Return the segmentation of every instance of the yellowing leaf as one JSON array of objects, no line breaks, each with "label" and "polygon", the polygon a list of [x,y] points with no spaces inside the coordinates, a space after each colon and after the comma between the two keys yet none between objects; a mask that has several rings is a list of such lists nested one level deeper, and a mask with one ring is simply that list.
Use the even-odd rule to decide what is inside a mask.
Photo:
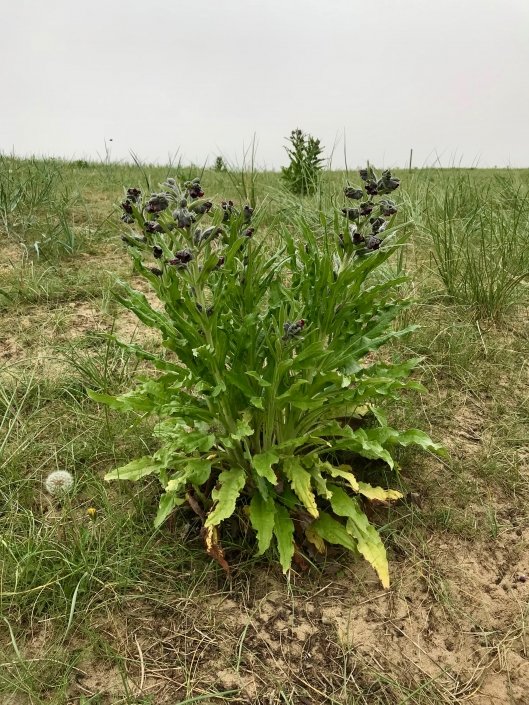
[{"label": "yellowing leaf", "polygon": [[283,466],[286,477],[290,480],[292,489],[303,504],[311,516],[317,518],[319,514],[314,494],[311,487],[311,475],[302,466],[299,460],[295,457],[289,457],[284,460]]},{"label": "yellowing leaf", "polygon": [[402,493],[396,490],[390,489],[386,490],[380,486],[374,487],[368,483],[363,482],[359,482],[357,491],[369,499],[383,502],[395,500],[399,499],[403,497]]},{"label": "yellowing leaf", "polygon": [[351,471],[351,467],[347,465],[343,465],[336,467],[327,462],[322,463],[320,467],[328,472],[333,478],[340,477],[346,480],[354,491],[359,492],[359,484],[354,475]]},{"label": "yellowing leaf", "polygon": [[269,548],[272,538],[274,528],[276,508],[274,501],[270,498],[264,499],[260,493],[256,492],[252,498],[249,508],[249,514],[251,523],[257,535],[258,545],[258,550],[257,555],[261,555]]},{"label": "yellowing leaf", "polygon": [[357,500],[349,497],[343,489],[337,486],[331,486],[332,494],[331,505],[334,512],[339,516],[347,517],[347,532],[357,541],[357,549],[373,567],[377,573],[384,588],[389,588],[389,570],[385,548],[377,531],[369,522],[366,516],[359,506]]},{"label": "yellowing leaf", "polygon": [[246,482],[246,477],[244,469],[240,468],[235,468],[221,472],[219,478],[220,488],[212,490],[212,497],[215,503],[214,507],[209,514],[205,523],[205,527],[215,526],[219,524],[225,519],[231,516],[234,512],[237,499]]},{"label": "yellowing leaf", "polygon": [[284,573],[288,571],[290,567],[294,553],[294,542],[293,538],[294,530],[294,525],[287,509],[281,505],[277,505],[276,510],[274,528],[274,534],[276,538],[281,565]]}]

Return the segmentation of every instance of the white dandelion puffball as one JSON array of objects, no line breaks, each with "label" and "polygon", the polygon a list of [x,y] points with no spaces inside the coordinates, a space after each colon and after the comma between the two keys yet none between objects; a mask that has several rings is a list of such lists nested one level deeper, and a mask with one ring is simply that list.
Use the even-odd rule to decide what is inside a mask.
[{"label": "white dandelion puffball", "polygon": [[61,496],[69,493],[73,487],[74,481],[73,477],[68,471],[54,471],[45,479],[45,487],[48,493],[53,496]]}]

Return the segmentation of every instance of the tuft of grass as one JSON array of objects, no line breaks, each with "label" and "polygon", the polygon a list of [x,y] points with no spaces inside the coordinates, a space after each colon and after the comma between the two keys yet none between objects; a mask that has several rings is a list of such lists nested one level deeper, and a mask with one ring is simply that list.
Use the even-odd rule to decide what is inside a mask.
[{"label": "tuft of grass", "polygon": [[529,190],[511,178],[503,177],[500,190],[491,182],[483,184],[466,174],[455,173],[449,178],[432,183],[424,182],[412,209],[418,227],[426,236],[431,249],[435,270],[443,285],[447,296],[454,302],[469,308],[477,319],[489,318],[499,320],[505,317],[511,309],[527,301],[529,274],[529,250],[527,246],[529,227]]}]

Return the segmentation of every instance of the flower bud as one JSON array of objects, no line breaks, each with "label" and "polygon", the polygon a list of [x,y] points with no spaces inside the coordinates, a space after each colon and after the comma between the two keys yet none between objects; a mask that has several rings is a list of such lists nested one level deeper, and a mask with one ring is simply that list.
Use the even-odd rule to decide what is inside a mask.
[{"label": "flower bud", "polygon": [[200,178],[196,176],[193,180],[184,182],[184,187],[187,191],[189,197],[193,200],[200,198],[205,194],[201,187],[200,182]]},{"label": "flower bud", "polygon": [[250,223],[254,211],[255,210],[248,205],[243,206],[243,222],[246,224]]},{"label": "flower bud", "polygon": [[132,202],[128,200],[126,200],[121,203],[121,207],[126,214],[131,214],[133,213]]},{"label": "flower bud", "polygon": [[242,236],[249,238],[251,238],[253,235],[255,231],[253,227],[252,229],[251,227],[246,229],[242,232]]},{"label": "flower bud", "polygon": [[162,270],[156,267],[151,267],[150,266],[149,271],[156,276],[162,276],[163,273]]},{"label": "flower bud", "polygon": [[344,188],[344,195],[348,198],[355,200],[359,200],[363,197],[363,193],[362,189],[354,187],[349,186]]},{"label": "flower bud", "polygon": [[121,216],[121,220],[126,223],[129,224],[130,224],[134,223],[134,219],[133,216],[128,214],[129,213],[125,213]]},{"label": "flower bud", "polygon": [[159,259],[163,256],[163,250],[162,248],[158,246],[154,246],[152,250],[152,251],[154,258]]}]

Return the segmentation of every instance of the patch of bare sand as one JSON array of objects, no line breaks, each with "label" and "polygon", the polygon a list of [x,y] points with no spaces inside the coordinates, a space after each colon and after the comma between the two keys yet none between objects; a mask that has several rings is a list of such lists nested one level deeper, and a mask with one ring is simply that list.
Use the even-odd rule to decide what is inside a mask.
[{"label": "patch of bare sand", "polygon": [[[392,563],[393,584],[391,591],[381,591],[369,566],[359,562],[346,569],[346,576],[337,578],[326,574],[294,578],[291,591],[279,575],[256,570],[249,580],[227,592],[170,600],[165,604],[145,602],[123,612],[119,625],[115,620],[97,625],[127,664],[127,674],[138,695],[153,696],[157,705],[169,705],[189,695],[189,683],[194,694],[236,689],[233,703],[280,703],[279,693],[296,691],[295,703],[349,703],[353,696],[372,692],[370,703],[399,703],[404,694],[420,688],[432,693],[432,702],[478,705],[526,705],[529,688],[529,645],[526,629],[529,595],[529,556],[529,530],[523,529],[521,537],[511,531],[492,544],[432,539],[427,559],[416,555]],[[87,674],[100,669],[87,663],[82,668]]]}]

